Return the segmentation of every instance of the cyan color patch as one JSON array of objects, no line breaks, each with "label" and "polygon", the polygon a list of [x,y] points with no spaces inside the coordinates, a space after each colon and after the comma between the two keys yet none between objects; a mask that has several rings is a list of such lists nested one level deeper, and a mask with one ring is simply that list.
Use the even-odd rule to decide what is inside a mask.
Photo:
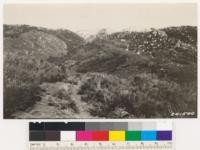
[{"label": "cyan color patch", "polygon": [[154,141],[155,140],[156,142],[156,131],[141,131],[141,141]]}]

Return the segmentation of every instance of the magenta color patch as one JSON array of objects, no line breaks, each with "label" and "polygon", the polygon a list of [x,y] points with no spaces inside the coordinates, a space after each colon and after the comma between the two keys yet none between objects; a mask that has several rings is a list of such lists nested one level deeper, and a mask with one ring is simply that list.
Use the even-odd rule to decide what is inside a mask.
[{"label": "magenta color patch", "polygon": [[92,132],[90,131],[76,131],[76,141],[92,141]]}]

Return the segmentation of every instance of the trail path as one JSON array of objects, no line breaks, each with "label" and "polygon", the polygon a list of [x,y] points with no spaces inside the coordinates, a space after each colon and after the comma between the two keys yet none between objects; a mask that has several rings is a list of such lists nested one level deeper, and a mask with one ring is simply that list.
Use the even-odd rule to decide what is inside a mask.
[{"label": "trail path", "polygon": [[[42,93],[41,100],[39,101],[32,107],[23,112],[18,112],[13,116],[16,118],[31,118],[52,118],[50,119],[57,118],[72,118],[70,119],[77,118],[94,118],[89,112],[89,110],[92,106],[85,102],[81,100],[81,96],[77,94],[80,86],[80,82],[77,83],[79,84],[73,84],[61,82],[58,82],[54,83],[42,83],[40,87],[45,91]],[[77,108],[77,112],[74,112],[72,108],[61,109],[58,107],[53,105],[49,105],[50,102],[52,101],[56,101],[56,98],[52,96],[53,94],[54,93],[60,89],[63,89],[67,91],[70,95],[71,99],[74,101],[75,105]],[[55,102],[58,103],[59,105],[59,102]]]}]

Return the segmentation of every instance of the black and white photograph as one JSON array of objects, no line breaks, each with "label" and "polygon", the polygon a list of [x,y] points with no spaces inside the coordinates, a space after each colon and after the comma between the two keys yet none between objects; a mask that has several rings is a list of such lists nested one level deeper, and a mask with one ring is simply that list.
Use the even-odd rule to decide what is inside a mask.
[{"label": "black and white photograph", "polygon": [[69,4],[64,3],[55,4],[19,3],[17,4],[4,4],[3,9],[3,111],[4,119],[116,119],[133,119],[156,118],[197,118],[197,3],[139,3],[121,4],[113,3],[107,4],[99,3]]}]

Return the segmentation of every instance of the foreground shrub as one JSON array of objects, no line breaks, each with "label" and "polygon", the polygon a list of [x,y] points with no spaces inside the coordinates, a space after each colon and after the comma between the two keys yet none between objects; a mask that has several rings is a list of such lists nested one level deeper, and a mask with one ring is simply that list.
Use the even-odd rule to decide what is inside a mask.
[{"label": "foreground shrub", "polygon": [[54,96],[50,98],[49,101],[48,105],[57,107],[57,108],[61,110],[66,109],[72,109],[73,112],[77,113],[78,111],[78,109],[76,105],[75,100],[74,102],[70,95],[72,93],[67,92],[66,90],[62,88],[63,89],[59,89],[54,92],[52,96]]},{"label": "foreground shrub", "polygon": [[48,63],[47,61],[37,60],[35,57],[31,56],[28,57],[24,55],[26,54],[21,54],[16,49],[16,52],[9,53],[7,52],[4,53],[4,117],[6,118],[10,118],[16,111],[28,109],[27,108],[32,106],[36,101],[40,99],[40,94],[41,90],[39,87],[40,83],[45,82],[54,82],[61,81],[64,77],[65,72],[63,71],[62,71],[61,67],[53,64]]},{"label": "foreground shrub", "polygon": [[17,111],[23,111],[29,107],[34,105],[36,102],[40,100],[40,89],[37,85],[33,84],[28,84],[18,85],[15,83],[11,83],[4,85],[4,118],[12,118],[13,113],[14,113]]},{"label": "foreground shrub", "polygon": [[127,80],[118,78],[114,76],[110,75],[102,74],[89,74],[88,78],[82,85],[78,93],[82,95],[82,99],[95,107],[89,111],[94,115],[102,117],[121,118],[137,117],[139,118],[146,117],[144,118],[163,117],[171,117],[171,112],[188,112],[195,111],[196,115],[196,110],[195,105],[196,97],[194,89],[190,87],[190,91],[186,86],[181,86],[174,82],[171,82],[160,80],[154,75],[150,74],[139,74],[131,77]]}]

